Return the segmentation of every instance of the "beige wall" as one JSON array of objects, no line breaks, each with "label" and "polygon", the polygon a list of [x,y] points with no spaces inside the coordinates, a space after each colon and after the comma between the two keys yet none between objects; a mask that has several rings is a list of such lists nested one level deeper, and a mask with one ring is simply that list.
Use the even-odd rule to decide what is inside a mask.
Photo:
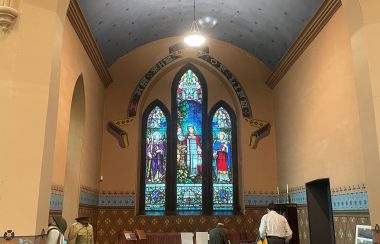
[{"label": "beige wall", "polygon": [[[209,95],[208,110],[218,101],[224,99],[237,111],[238,125],[239,162],[243,171],[240,171],[241,188],[245,191],[272,191],[276,189],[277,181],[277,173],[275,147],[275,127],[273,126],[270,136],[261,141],[256,150],[249,149],[249,133],[256,129],[248,126],[246,121],[242,118],[236,98],[230,86],[222,76],[213,70],[209,65],[194,59],[195,53],[190,50],[186,50],[183,59],[169,66],[159,73],[153,80],[143,95],[143,100],[139,103],[138,114],[133,122],[126,127],[130,141],[130,146],[124,149],[119,147],[115,138],[106,131],[104,136],[101,173],[104,177],[101,187],[101,191],[121,191],[136,192],[139,159],[140,141],[140,117],[144,108],[154,99],[159,98],[170,110],[171,84],[177,71],[188,62],[192,62],[199,68],[206,79]],[[152,66],[168,54],[168,47],[183,40],[177,38],[166,38],[143,46],[124,56],[111,66],[110,71],[114,81],[106,90],[104,126],[111,120],[126,118],[129,99],[136,84]],[[241,82],[249,98],[254,118],[265,120],[273,123],[273,93],[265,84],[265,80],[271,72],[263,64],[240,49],[226,43],[209,39],[210,55],[222,62]]]},{"label": "beige wall", "polygon": [[380,62],[379,58],[380,50],[378,43],[380,42],[380,17],[378,13],[380,10],[380,1],[369,1],[361,0],[355,1],[343,0],[343,6],[350,37],[354,67],[353,69],[355,76],[361,126],[360,130],[362,131],[361,139],[363,143],[363,156],[365,164],[366,180],[368,195],[368,201],[370,209],[371,221],[373,226],[380,221],[380,212],[377,206],[380,206],[379,187],[380,182],[378,174],[380,170],[379,144],[380,140],[380,88],[379,84],[380,74],[379,68]]},{"label": "beige wall", "polygon": [[67,150],[68,136],[70,121],[70,111],[74,88],[78,78],[82,73],[84,85],[85,107],[83,112],[85,121],[82,142],[81,154],[80,171],[80,184],[98,190],[99,188],[100,163],[103,129],[102,125],[103,117],[104,87],[89,58],[75,32],[70,22],[66,18],[63,40],[62,62],[61,69],[58,118],[57,123],[57,131],[55,148],[53,178],[52,183],[58,185],[64,186],[66,161],[67,159]]},{"label": "beige wall", "polygon": [[341,7],[330,21],[275,88],[275,118],[277,129],[277,153],[280,185],[284,186],[288,183],[292,187],[304,185],[308,181],[320,178],[329,177],[332,186],[343,186],[361,183],[365,182],[364,174],[361,135],[354,74],[349,36],[344,17],[343,9]]},{"label": "beige wall", "polygon": [[24,0],[18,2],[17,7],[20,14],[12,28],[6,33],[0,32],[0,109],[2,116],[0,123],[0,167],[8,172],[0,174],[0,230],[13,229],[18,236],[39,234],[46,225],[49,209],[50,187],[58,104],[57,100],[61,57],[63,27],[69,0]]}]

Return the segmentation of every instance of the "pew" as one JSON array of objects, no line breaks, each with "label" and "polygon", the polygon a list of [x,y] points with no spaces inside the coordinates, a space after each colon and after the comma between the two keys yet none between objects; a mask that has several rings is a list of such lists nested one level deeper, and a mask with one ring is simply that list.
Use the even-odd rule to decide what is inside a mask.
[{"label": "pew", "polygon": [[[118,244],[181,244],[181,233],[179,232],[167,233],[146,233],[147,239],[145,240],[126,240],[125,236],[124,236],[123,232],[120,232],[118,236]],[[253,240],[246,240],[248,239],[246,233],[229,232],[227,237],[231,244],[253,244],[256,242]],[[195,244],[195,239],[194,242]]]},{"label": "pew", "polygon": [[123,233],[120,233],[119,236],[118,240],[118,244],[181,244],[181,235],[178,231],[178,233],[174,232],[176,233],[146,233],[147,239],[145,240],[126,240]]}]

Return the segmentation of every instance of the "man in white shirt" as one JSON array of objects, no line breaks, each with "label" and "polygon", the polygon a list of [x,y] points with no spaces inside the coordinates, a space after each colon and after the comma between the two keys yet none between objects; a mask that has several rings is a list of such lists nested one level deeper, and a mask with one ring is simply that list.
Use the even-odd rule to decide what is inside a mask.
[{"label": "man in white shirt", "polygon": [[262,217],[261,222],[259,229],[259,233],[261,238],[267,237],[268,243],[271,244],[281,244],[288,243],[289,241],[292,237],[292,231],[285,217],[279,214],[275,211],[274,212],[273,207],[269,207],[267,210],[267,214],[266,214]]}]

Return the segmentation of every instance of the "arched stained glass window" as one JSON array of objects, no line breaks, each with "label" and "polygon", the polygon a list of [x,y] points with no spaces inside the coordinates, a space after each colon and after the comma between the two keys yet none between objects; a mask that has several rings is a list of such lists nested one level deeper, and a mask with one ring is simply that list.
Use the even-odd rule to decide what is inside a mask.
[{"label": "arched stained glass window", "polygon": [[232,126],[231,117],[227,110],[223,107],[219,107],[214,114],[212,118],[212,133],[213,143],[212,160],[213,198],[213,210],[233,210],[233,165],[232,153],[234,153],[232,149]]},{"label": "arched stained glass window", "polygon": [[177,176],[177,210],[202,210],[202,179],[203,151],[202,145],[203,141],[202,134],[203,136],[203,101],[204,91],[197,75],[189,68],[181,77],[176,88],[176,123],[177,127],[176,140],[176,154]]},{"label": "arched stained glass window", "polygon": [[145,161],[144,170],[145,168],[144,180],[145,190],[144,209],[145,211],[160,210],[165,210],[166,200],[166,178],[168,153],[167,149],[168,141],[168,137],[167,133],[168,127],[167,119],[162,109],[158,106],[151,106],[152,108],[147,111],[148,112],[146,120],[145,135],[144,139]]},{"label": "arched stained glass window", "polygon": [[141,158],[142,158],[140,206],[140,212],[166,211],[168,213],[187,211],[202,211],[205,215],[221,211],[240,213],[238,190],[238,180],[236,126],[236,117],[234,111],[227,103],[220,101],[214,105],[208,115],[207,104],[207,88],[206,83],[202,75],[195,66],[188,64],[181,69],[176,76],[172,85],[171,116],[164,104],[157,100],[151,103],[145,110],[143,116]]}]

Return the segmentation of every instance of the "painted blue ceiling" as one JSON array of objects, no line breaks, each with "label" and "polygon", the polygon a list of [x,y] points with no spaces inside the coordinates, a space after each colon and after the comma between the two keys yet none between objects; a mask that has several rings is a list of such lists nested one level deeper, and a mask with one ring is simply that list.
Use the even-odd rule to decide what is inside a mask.
[{"label": "painted blue ceiling", "polygon": [[[215,18],[219,21],[213,28],[200,30],[208,37],[228,42],[245,50],[259,59],[271,69],[273,69],[313,16],[321,5],[324,0],[200,0],[196,0],[196,13],[197,19],[207,16]],[[184,35],[189,31],[193,16],[193,0],[77,0],[107,64],[111,65],[120,57],[136,48],[149,42],[168,37]]]}]

